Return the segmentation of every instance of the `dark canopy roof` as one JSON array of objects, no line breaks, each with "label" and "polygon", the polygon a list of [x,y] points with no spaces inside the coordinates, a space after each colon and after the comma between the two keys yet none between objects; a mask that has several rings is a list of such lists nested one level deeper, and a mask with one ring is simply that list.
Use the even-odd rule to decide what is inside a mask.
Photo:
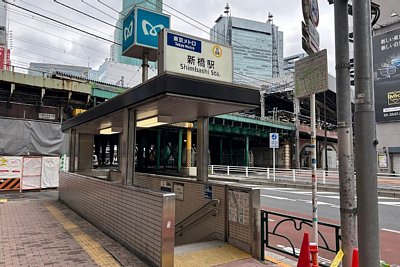
[{"label": "dark canopy roof", "polygon": [[260,99],[260,95],[258,90],[254,88],[241,86],[233,84],[217,82],[185,76],[181,76],[165,73],[135,87],[118,96],[115,97],[63,123],[62,128],[63,131],[73,128],[78,128],[81,133],[98,133],[99,130],[109,127],[122,127],[123,113],[123,108],[134,108],[137,112],[137,121],[155,116],[157,115],[166,116],[171,118],[171,123],[186,121],[193,121],[200,117],[208,117],[250,109],[259,106]]}]

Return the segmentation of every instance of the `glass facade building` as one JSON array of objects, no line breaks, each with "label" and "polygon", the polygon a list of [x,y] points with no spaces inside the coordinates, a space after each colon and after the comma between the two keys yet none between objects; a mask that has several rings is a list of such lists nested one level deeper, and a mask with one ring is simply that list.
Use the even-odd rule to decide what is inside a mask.
[{"label": "glass facade building", "polygon": [[[116,25],[117,28],[114,31],[114,42],[122,44],[122,37],[123,37],[122,33],[123,23],[124,17],[134,8],[132,7],[139,6],[151,10],[161,13],[162,11],[162,0],[123,0],[123,7]],[[110,55],[111,61],[126,64],[134,65],[139,66],[142,64],[142,60],[128,57],[122,56],[122,46],[114,44],[110,48]]]},{"label": "glass facade building", "polygon": [[265,84],[265,80],[272,78],[272,49],[272,36],[273,32],[272,27],[274,27],[277,52],[277,58],[279,73],[283,75],[283,33],[278,31],[278,27],[268,23],[260,22],[241,18],[231,17],[231,30],[229,30],[229,18],[221,16],[217,19],[215,26],[211,29],[211,40],[220,43],[228,44],[230,38],[233,49],[234,77],[234,83],[257,85]]}]

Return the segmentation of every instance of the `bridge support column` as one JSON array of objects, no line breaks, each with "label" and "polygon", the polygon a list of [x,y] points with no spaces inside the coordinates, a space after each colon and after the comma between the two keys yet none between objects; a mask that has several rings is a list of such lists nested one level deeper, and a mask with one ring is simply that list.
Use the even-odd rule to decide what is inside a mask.
[{"label": "bridge support column", "polygon": [[182,143],[183,129],[179,129],[178,136],[178,143],[177,160],[177,169],[178,173],[180,173],[182,165]]},{"label": "bridge support column", "polygon": [[192,146],[192,130],[191,128],[187,128],[186,135],[186,167],[191,167],[192,165],[192,156],[191,152]]},{"label": "bridge support column", "polygon": [[160,160],[161,150],[160,152],[161,146],[161,130],[157,130],[157,134],[156,147],[156,169],[157,171],[160,170]]},{"label": "bridge support column", "polygon": [[207,117],[199,117],[197,121],[197,180],[200,181],[207,182],[208,180],[208,159],[209,137],[209,118]]},{"label": "bridge support column", "polygon": [[284,156],[283,154],[284,162],[284,167],[288,169],[290,168],[290,161],[291,157],[290,148],[290,143],[289,141],[285,141],[284,144],[283,148],[285,149],[283,150]]},{"label": "bridge support column", "polygon": [[245,139],[245,166],[249,166],[249,136],[246,136]]}]

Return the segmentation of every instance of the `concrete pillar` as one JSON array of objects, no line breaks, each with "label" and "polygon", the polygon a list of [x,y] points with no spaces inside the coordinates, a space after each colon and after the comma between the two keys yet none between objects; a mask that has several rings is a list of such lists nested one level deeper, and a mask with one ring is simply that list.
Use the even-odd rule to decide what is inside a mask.
[{"label": "concrete pillar", "polygon": [[209,137],[209,118],[207,117],[199,117],[197,120],[197,180],[200,181],[207,182],[208,180],[208,159]]},{"label": "concrete pillar", "polygon": [[69,147],[70,145],[69,154],[69,172],[73,172],[76,170],[76,166],[75,162],[77,145],[77,134],[75,129],[71,129],[70,132],[70,140]]},{"label": "concrete pillar", "polygon": [[79,142],[78,140],[79,147],[78,154],[77,152],[78,158],[78,169],[81,170],[92,170],[93,166],[93,145],[94,135],[92,134],[79,134]]},{"label": "concrete pillar", "polygon": [[179,129],[178,138],[178,145],[177,162],[177,169],[178,173],[180,173],[182,165],[182,143],[183,129]]},{"label": "concrete pillar", "polygon": [[119,163],[119,168],[121,172],[122,180],[122,184],[127,185],[134,185],[134,178],[135,168],[134,161],[135,157],[136,135],[136,112],[131,109],[125,108],[123,114],[123,130],[121,135],[120,146],[120,151],[121,159]]},{"label": "concrete pillar", "polygon": [[219,148],[220,153],[220,157],[219,164],[222,165],[223,165],[223,139],[221,136],[220,141],[220,150]]},{"label": "concrete pillar", "polygon": [[246,136],[245,139],[245,166],[249,166],[249,136]]},{"label": "concrete pillar", "polygon": [[157,134],[156,149],[156,170],[158,171],[160,168],[160,160],[161,150],[160,152],[161,148],[161,130],[157,130]]}]

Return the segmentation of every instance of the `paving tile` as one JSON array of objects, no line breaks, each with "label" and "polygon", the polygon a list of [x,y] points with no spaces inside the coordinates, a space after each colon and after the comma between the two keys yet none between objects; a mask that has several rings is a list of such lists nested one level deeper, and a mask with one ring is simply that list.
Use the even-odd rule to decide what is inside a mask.
[{"label": "paving tile", "polygon": [[[62,213],[71,223],[76,225],[86,237],[88,236],[103,248],[122,266],[143,267],[148,266],[125,248],[99,230],[75,213],[57,201],[57,191],[52,191],[23,193],[19,195],[2,195],[0,198],[9,200],[0,205],[0,267],[19,266],[41,267],[56,266],[67,266],[86,267],[99,266],[64,227],[49,211],[46,207],[50,205]],[[105,260],[103,266],[109,265]]]}]

